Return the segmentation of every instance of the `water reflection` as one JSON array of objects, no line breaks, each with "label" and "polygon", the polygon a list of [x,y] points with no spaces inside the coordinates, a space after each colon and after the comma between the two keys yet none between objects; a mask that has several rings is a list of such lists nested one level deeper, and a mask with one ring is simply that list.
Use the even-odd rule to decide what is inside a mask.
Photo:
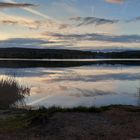
[{"label": "water reflection", "polygon": [[138,65],[138,62],[134,62],[134,64],[129,62],[125,62],[121,61],[122,65],[112,62],[106,63],[100,62],[96,64],[88,65],[74,65],[73,68],[71,64],[67,64],[65,68],[64,65],[61,67],[36,67],[30,68],[32,67],[22,68],[0,68],[0,74],[1,76],[5,75],[10,76],[16,74],[16,79],[23,85],[27,85],[31,87],[30,92],[30,96],[25,96],[25,101],[27,105],[38,106],[44,106],[48,107],[53,106],[71,107],[80,106],[98,106],[114,104],[140,105],[140,65]]},{"label": "water reflection", "polygon": [[134,66],[139,66],[140,64],[140,59],[126,59],[124,60],[118,59],[114,60],[116,59],[80,59],[82,60],[74,59],[70,60],[66,59],[53,60],[45,59],[47,60],[39,59],[34,60],[30,59],[0,59],[0,67],[3,68],[30,68],[45,67],[56,68],[75,67],[89,65],[117,65]]}]

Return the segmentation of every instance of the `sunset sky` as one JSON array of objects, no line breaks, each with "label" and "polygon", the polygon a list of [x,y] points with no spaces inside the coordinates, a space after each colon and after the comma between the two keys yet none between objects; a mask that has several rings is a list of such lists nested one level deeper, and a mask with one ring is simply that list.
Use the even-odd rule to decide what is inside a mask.
[{"label": "sunset sky", "polygon": [[140,0],[0,0],[0,47],[20,47],[33,48],[31,47],[40,48],[46,48],[69,49],[94,50],[109,50],[136,49],[140,49]]}]

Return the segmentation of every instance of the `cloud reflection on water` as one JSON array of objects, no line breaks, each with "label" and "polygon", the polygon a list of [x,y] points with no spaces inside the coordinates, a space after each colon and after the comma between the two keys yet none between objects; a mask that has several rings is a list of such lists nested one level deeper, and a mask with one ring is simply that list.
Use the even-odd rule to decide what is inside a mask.
[{"label": "cloud reflection on water", "polygon": [[[137,88],[139,85],[140,75],[139,70],[140,72],[140,66],[135,67],[131,67],[123,66],[124,67],[116,66],[111,66],[104,65],[100,66],[88,66],[65,68],[37,68],[15,69],[0,69],[1,78],[5,74],[9,75],[9,74],[13,75],[13,72],[19,71],[16,74],[16,78],[22,83],[31,86],[31,96],[25,99],[28,105],[43,105],[48,106],[53,104],[56,105],[60,105],[64,106],[71,105],[80,105],[84,104],[86,106],[93,104],[97,105],[101,104],[124,103],[136,104],[136,100],[139,98],[136,96],[137,92]],[[66,101],[61,101],[64,99]],[[115,96],[117,100],[115,100]],[[113,101],[114,98],[114,103]]]}]

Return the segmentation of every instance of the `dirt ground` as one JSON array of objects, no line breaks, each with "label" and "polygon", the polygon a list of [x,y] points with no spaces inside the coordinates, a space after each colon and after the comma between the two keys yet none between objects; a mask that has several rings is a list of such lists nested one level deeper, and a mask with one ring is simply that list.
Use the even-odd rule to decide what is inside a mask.
[{"label": "dirt ground", "polygon": [[38,120],[29,125],[30,126],[23,130],[21,130],[14,132],[10,132],[6,131],[4,132],[0,132],[0,140],[140,140],[140,108],[130,107],[125,107],[127,106],[123,107],[113,107],[109,110],[98,113],[90,112],[59,112],[59,111],[47,117],[43,118],[43,121]]}]

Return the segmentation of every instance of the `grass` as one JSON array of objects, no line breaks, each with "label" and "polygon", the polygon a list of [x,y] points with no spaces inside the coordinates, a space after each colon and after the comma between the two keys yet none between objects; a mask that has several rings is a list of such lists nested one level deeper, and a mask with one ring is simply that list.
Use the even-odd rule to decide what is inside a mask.
[{"label": "grass", "polygon": [[37,126],[43,125],[47,123],[48,119],[49,118],[54,114],[58,112],[64,113],[69,112],[73,112],[94,113],[99,113],[104,111],[109,110],[109,107],[104,107],[98,108],[92,107],[88,108],[84,107],[68,108],[64,108],[56,107],[46,108],[42,107],[37,110],[31,110],[21,109],[11,108],[8,113],[13,115],[12,117],[8,117],[4,119],[0,119],[0,133],[7,132],[17,132],[28,128],[32,126],[32,127]]},{"label": "grass", "polygon": [[[32,110],[20,109],[12,108],[7,111],[9,116],[5,117],[4,119],[0,118],[0,133],[11,132],[21,132],[22,130],[26,130],[29,128],[35,128],[39,126],[43,126],[47,124],[49,120],[50,117],[56,113],[65,113],[69,112],[72,113],[76,112],[83,113],[101,113],[105,111],[108,111],[114,109],[117,111],[117,109],[122,110],[129,112],[139,113],[140,112],[140,108],[138,107],[131,106],[115,105],[109,105],[111,106],[106,106],[98,108],[92,107],[83,107],[69,108],[65,108],[55,107],[47,108],[41,107],[40,109],[36,110]],[[3,115],[0,110],[0,116],[2,116]],[[11,115],[12,114],[14,115]]]},{"label": "grass", "polygon": [[15,103],[23,101],[23,100],[25,96],[26,95],[30,93],[30,89],[27,87],[20,85],[16,79],[12,77],[7,77],[9,78],[4,78],[0,80],[0,108],[7,108],[13,105],[15,105]]},{"label": "grass", "polygon": [[96,113],[104,111],[109,110],[110,107],[109,106],[99,107],[101,108],[93,107],[86,107],[78,106],[80,107],[68,108],[54,107],[46,108],[42,107],[38,109],[38,112],[46,112],[50,113],[63,112],[91,112],[92,114],[92,112]]}]

